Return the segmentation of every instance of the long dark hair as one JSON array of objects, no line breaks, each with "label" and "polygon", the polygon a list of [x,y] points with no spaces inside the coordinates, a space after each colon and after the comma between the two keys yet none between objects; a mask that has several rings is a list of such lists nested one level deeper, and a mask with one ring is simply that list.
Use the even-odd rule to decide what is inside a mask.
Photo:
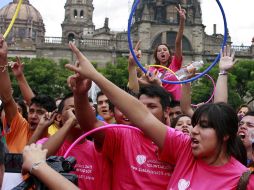
[{"label": "long dark hair", "polygon": [[160,62],[158,58],[157,57],[157,52],[160,45],[165,45],[168,49],[170,56],[168,62],[166,66],[168,67],[170,64],[172,60],[172,52],[169,46],[165,43],[160,43],[162,44],[158,44],[155,49],[153,54],[155,61],[156,64],[160,65]]},{"label": "long dark hair", "polygon": [[233,156],[240,162],[245,165],[247,164],[247,154],[243,144],[239,137],[237,136],[238,126],[238,120],[237,115],[235,111],[232,107],[225,103],[212,103],[208,104],[205,104],[201,106],[195,111],[193,116],[192,119],[192,124],[194,128],[199,121],[201,117],[207,117],[208,121],[208,126],[214,129],[215,129],[218,142],[219,142],[220,149],[222,148],[223,140],[224,137],[227,136],[229,137],[226,143],[227,145],[226,150],[226,154],[229,156]]}]

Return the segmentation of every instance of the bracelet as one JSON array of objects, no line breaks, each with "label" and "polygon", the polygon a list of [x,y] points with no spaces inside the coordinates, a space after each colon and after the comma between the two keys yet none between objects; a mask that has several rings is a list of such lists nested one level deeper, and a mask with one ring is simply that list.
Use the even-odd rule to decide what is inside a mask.
[{"label": "bracelet", "polygon": [[32,172],[35,168],[36,170],[40,164],[45,163],[47,162],[44,160],[43,161],[37,162],[32,164],[31,169],[29,171],[30,174],[32,174]]},{"label": "bracelet", "polygon": [[[9,62],[5,65],[0,66],[0,68],[3,70],[0,72],[5,72],[9,66],[10,67],[13,68],[15,63],[16,62],[11,61]],[[23,62],[22,64],[24,64]]]},{"label": "bracelet", "polygon": [[219,71],[219,75],[228,75],[228,72],[224,70],[220,72]]},{"label": "bracelet", "polygon": [[9,66],[8,63],[6,65],[0,66],[1,70],[2,68],[1,72],[5,72],[6,71],[8,66]]}]

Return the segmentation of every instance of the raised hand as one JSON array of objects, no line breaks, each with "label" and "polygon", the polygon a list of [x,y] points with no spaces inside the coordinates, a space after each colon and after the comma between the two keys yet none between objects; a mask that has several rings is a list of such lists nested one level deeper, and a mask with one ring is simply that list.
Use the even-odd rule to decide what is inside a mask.
[{"label": "raised hand", "polygon": [[158,78],[158,73],[160,73],[156,70],[155,70],[151,72],[148,71],[146,74],[142,76],[138,79],[139,83],[139,84],[143,85],[150,84],[155,84],[161,86],[162,86],[162,83],[159,77]]},{"label": "raised hand", "polygon": [[235,52],[230,46],[225,46],[223,52],[221,49],[220,55],[221,55],[220,59],[219,66],[220,71],[227,71],[232,68],[237,61],[238,60],[234,60]]},{"label": "raised hand", "polygon": [[47,112],[43,115],[45,116],[42,116],[39,122],[38,126],[40,126],[44,128],[48,128],[54,121],[57,115],[56,111],[52,111],[54,112]]},{"label": "raised hand", "polygon": [[178,12],[181,20],[186,20],[186,10],[181,8],[181,7],[180,3],[177,8],[176,6],[175,8]]},{"label": "raised hand", "polygon": [[71,121],[71,125],[72,127],[77,125],[78,123],[74,112],[75,112],[74,108],[70,108],[67,110],[66,111],[64,114],[64,116],[66,119],[67,122],[68,120]]},{"label": "raised hand", "polygon": [[72,41],[71,43],[70,41],[69,46],[70,48],[75,55],[77,59],[78,63],[77,65],[67,64],[65,66],[66,68],[79,74],[83,77],[91,79],[94,76],[98,73],[94,67],[91,63],[79,50]]},{"label": "raised hand", "polygon": [[70,76],[69,76],[67,80],[68,85],[74,94],[82,94],[86,93],[90,90],[91,86],[92,83],[90,79],[86,79],[81,77],[80,75],[75,74]]},{"label": "raised hand", "polygon": [[[141,42],[140,39],[135,46],[134,51],[135,54],[139,61],[141,59],[142,55],[142,53],[140,49],[139,50]],[[129,55],[128,62],[129,66],[134,66],[132,67],[136,66],[136,63],[131,53],[129,53]]]},{"label": "raised hand", "polygon": [[14,75],[16,78],[23,75],[24,64],[22,63],[21,62],[20,58],[18,57],[16,57],[16,63],[15,61],[13,65],[11,65],[11,68]]}]

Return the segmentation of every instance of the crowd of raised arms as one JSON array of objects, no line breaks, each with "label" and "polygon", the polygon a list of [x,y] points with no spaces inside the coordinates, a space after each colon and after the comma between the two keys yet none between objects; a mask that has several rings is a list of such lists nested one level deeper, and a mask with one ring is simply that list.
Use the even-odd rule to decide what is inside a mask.
[{"label": "crowd of raised arms", "polygon": [[[219,66],[219,74],[217,79],[213,102],[199,105],[194,110],[191,104],[191,87],[190,83],[180,85],[162,83],[161,79],[172,81],[178,80],[175,76],[161,67],[149,67],[147,74],[139,74],[133,56],[129,54],[128,65],[129,78],[128,83],[128,92],[121,89],[108,80],[96,70],[84,54],[70,41],[69,46],[76,59],[76,65],[67,64],[66,69],[73,71],[73,75],[68,77],[69,94],[56,100],[46,95],[35,95],[24,77],[22,61],[18,58],[8,71],[8,49],[6,41],[1,34],[0,39],[0,87],[2,135],[0,145],[0,184],[3,189],[12,188],[30,176],[36,176],[42,184],[51,189],[117,190],[215,190],[254,189],[254,179],[252,173],[254,166],[254,112],[246,105],[241,106],[238,110],[234,110],[228,103],[228,73],[235,63],[234,54],[229,45],[221,51]],[[166,44],[158,44],[154,52],[154,62],[175,72],[182,68],[183,57],[182,52],[182,40],[185,22],[185,10],[178,6],[177,10],[180,18],[179,29],[176,37],[174,55]],[[77,175],[78,182],[74,184],[56,171],[46,161],[49,156],[64,156],[69,147],[84,133],[108,124],[115,124],[114,127],[99,130],[78,142],[70,151],[68,155],[76,158],[75,170],[70,173]],[[18,153],[23,154],[22,170],[19,181],[4,170],[4,157],[9,153]],[[13,97],[9,72],[13,73],[18,83],[23,100]],[[96,108],[88,94],[93,81],[101,90],[97,95]],[[134,48],[134,52],[138,58],[142,59],[139,40]],[[121,124],[135,127],[122,128],[116,126]]]}]

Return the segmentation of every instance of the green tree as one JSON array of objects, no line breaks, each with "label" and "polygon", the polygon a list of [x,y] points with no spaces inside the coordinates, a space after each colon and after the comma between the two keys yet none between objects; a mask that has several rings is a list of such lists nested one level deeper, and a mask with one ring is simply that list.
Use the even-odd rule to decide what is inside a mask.
[{"label": "green tree", "polygon": [[[29,59],[26,58],[21,61],[25,63],[24,69],[24,73],[27,80],[30,86],[36,93],[49,95],[55,98],[60,96],[66,93],[70,90],[67,86],[66,80],[69,75],[71,75],[71,72],[66,69],[65,69],[64,65],[69,62],[66,60],[61,60],[57,63],[50,59],[41,58]],[[17,82],[12,75],[12,81],[14,92],[14,96],[16,97],[20,97],[21,95]]]},{"label": "green tree", "polygon": [[[228,81],[229,97],[228,102],[235,108],[244,103],[243,98],[247,96],[248,97],[253,97],[254,95],[254,61],[252,60],[239,60],[234,67],[229,73],[228,78],[229,76]],[[208,100],[211,95],[213,87],[210,81],[204,77],[192,83],[192,101],[195,103],[204,102],[204,101]],[[208,74],[216,81],[219,73],[218,65],[217,65],[211,69]],[[205,70],[209,65],[210,64],[206,64],[204,68],[201,71]]]},{"label": "green tree", "polygon": [[128,81],[128,68],[127,70],[128,63],[128,59],[124,57],[120,57],[116,59],[116,64],[108,63],[107,63],[105,68],[102,68],[98,70],[108,79],[115,84],[121,88],[126,88]]}]

